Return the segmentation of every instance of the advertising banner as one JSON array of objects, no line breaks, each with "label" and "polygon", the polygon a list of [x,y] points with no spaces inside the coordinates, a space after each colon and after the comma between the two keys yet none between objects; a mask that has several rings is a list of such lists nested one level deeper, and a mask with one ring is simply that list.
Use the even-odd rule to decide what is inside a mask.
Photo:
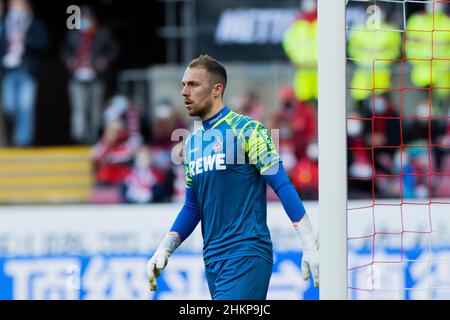
[{"label": "advertising banner", "polygon": [[281,1],[271,0],[220,0],[216,1],[198,0],[196,12],[197,22],[196,29],[198,54],[207,53],[222,61],[260,61],[275,60],[288,61],[282,47],[283,34],[290,26],[299,12],[299,1],[285,0]]},{"label": "advertising banner", "polygon": [[[210,299],[204,272],[202,253],[202,237],[198,227],[171,257],[168,265],[158,280],[158,292],[149,291],[145,270],[146,262],[170,227],[179,209],[177,204],[144,206],[42,206],[4,207],[0,209],[0,299],[72,299],[160,299],[167,300],[190,299]],[[437,233],[412,233],[401,238],[385,233],[376,237],[377,246],[373,247],[373,237],[362,241],[349,241],[348,254],[349,299],[450,299],[450,249],[449,232],[450,220],[444,206],[438,206],[433,212]],[[274,247],[274,266],[267,299],[275,300],[319,299],[319,290],[313,287],[311,281],[303,281],[301,270],[301,254],[298,244],[298,238],[280,203],[271,203],[268,207],[268,222]],[[371,219],[349,219],[349,236],[372,229]],[[318,205],[314,202],[305,202],[315,230],[318,233]],[[407,222],[409,227],[423,228],[427,219],[418,217]],[[396,223],[391,214],[376,222],[381,226]]]}]

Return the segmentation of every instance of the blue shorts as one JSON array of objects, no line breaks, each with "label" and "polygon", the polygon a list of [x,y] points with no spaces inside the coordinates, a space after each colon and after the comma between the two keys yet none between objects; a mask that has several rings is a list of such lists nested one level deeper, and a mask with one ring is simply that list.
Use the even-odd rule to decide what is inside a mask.
[{"label": "blue shorts", "polygon": [[272,272],[272,264],[266,260],[258,256],[246,256],[241,257],[211,262],[205,266],[206,276],[211,296],[213,300],[265,300]]}]

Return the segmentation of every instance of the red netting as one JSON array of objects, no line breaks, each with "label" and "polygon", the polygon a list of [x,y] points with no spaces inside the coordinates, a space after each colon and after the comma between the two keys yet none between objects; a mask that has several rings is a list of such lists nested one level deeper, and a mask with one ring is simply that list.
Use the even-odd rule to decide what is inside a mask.
[{"label": "red netting", "polygon": [[[450,51],[444,56],[435,57],[435,33],[448,33],[450,42],[450,29],[435,29],[435,11],[433,10],[433,28],[429,30],[408,29],[406,23],[401,31],[401,58],[390,59],[378,58],[372,61],[372,88],[359,87],[353,82],[347,86],[349,94],[355,91],[365,91],[371,94],[367,102],[371,107],[370,113],[365,114],[361,111],[363,103],[358,103],[354,111],[347,112],[348,129],[358,122],[360,127],[365,127],[370,138],[362,138],[355,134],[349,135],[348,142],[349,166],[348,178],[349,190],[348,215],[349,231],[348,235],[349,257],[348,271],[349,281],[349,298],[392,298],[437,297],[432,293],[440,289],[445,289],[450,296],[450,281],[439,288],[429,277],[426,284],[418,284],[411,280],[413,271],[406,269],[420,266],[431,272],[433,266],[432,257],[435,251],[433,244],[433,206],[438,205],[445,205],[450,208],[450,113],[439,115],[436,111],[438,103],[446,108],[450,106],[449,100],[450,86],[433,85],[433,67],[435,62],[450,62]],[[417,32],[431,34],[431,59],[409,57],[406,53],[406,43],[411,32]],[[388,87],[376,87],[377,62],[390,62],[391,68],[399,70],[398,81]],[[415,61],[430,62],[429,76],[430,86],[422,87],[412,84],[411,77]],[[379,114],[375,108],[378,97],[387,95],[396,97],[395,110],[399,114]],[[398,140],[389,143],[390,137],[380,138],[380,128],[394,127]],[[414,113],[413,109],[420,106],[410,96],[426,97],[427,109],[422,107],[421,113]],[[418,239],[421,243],[415,247],[410,245],[410,239]],[[421,139],[410,139],[421,130],[423,134]],[[414,290],[422,291],[423,295],[410,293]],[[450,1],[435,1],[435,2],[449,5]],[[365,226],[366,230],[357,230],[357,226]],[[420,185],[420,191],[411,189]],[[446,69],[447,76],[450,77],[450,70]],[[443,98],[437,94],[444,92]],[[404,10],[405,21],[408,18]],[[384,286],[390,280],[392,284]],[[412,223],[413,220],[421,223]]]}]

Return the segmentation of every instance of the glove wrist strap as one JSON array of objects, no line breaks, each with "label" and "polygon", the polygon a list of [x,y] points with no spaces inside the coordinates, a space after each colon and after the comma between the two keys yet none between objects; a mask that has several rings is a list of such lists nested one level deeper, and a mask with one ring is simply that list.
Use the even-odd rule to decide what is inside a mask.
[{"label": "glove wrist strap", "polygon": [[301,246],[302,250],[306,250],[315,247],[315,239],[311,223],[310,222],[309,218],[306,213],[295,227],[294,225],[294,227],[301,240]]},{"label": "glove wrist strap", "polygon": [[181,243],[181,239],[177,232],[169,232],[165,237],[161,243],[158,249],[159,250],[163,250],[171,254],[176,250]]}]

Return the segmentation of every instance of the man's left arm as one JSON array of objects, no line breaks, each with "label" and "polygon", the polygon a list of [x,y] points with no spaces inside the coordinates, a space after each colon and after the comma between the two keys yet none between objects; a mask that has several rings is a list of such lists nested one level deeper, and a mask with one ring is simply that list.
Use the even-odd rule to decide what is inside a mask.
[{"label": "man's left arm", "polygon": [[319,286],[319,259],[318,242],[314,234],[311,223],[301,200],[297,192],[285,171],[284,167],[280,161],[277,172],[276,174],[268,174],[262,175],[278,196],[295,229],[301,240],[301,248],[303,252],[302,267],[303,276],[306,281],[309,277],[310,273],[312,273],[315,288]]},{"label": "man's left arm", "polygon": [[314,234],[311,223],[301,200],[296,190],[288,177],[268,131],[262,124],[256,121],[252,121],[243,133],[243,146],[249,158],[250,163],[254,164],[264,178],[278,196],[297,233],[300,238],[303,254],[302,261],[302,272],[306,281],[309,277],[310,273],[312,273],[314,285],[315,287],[319,286],[319,261],[318,242]]}]

